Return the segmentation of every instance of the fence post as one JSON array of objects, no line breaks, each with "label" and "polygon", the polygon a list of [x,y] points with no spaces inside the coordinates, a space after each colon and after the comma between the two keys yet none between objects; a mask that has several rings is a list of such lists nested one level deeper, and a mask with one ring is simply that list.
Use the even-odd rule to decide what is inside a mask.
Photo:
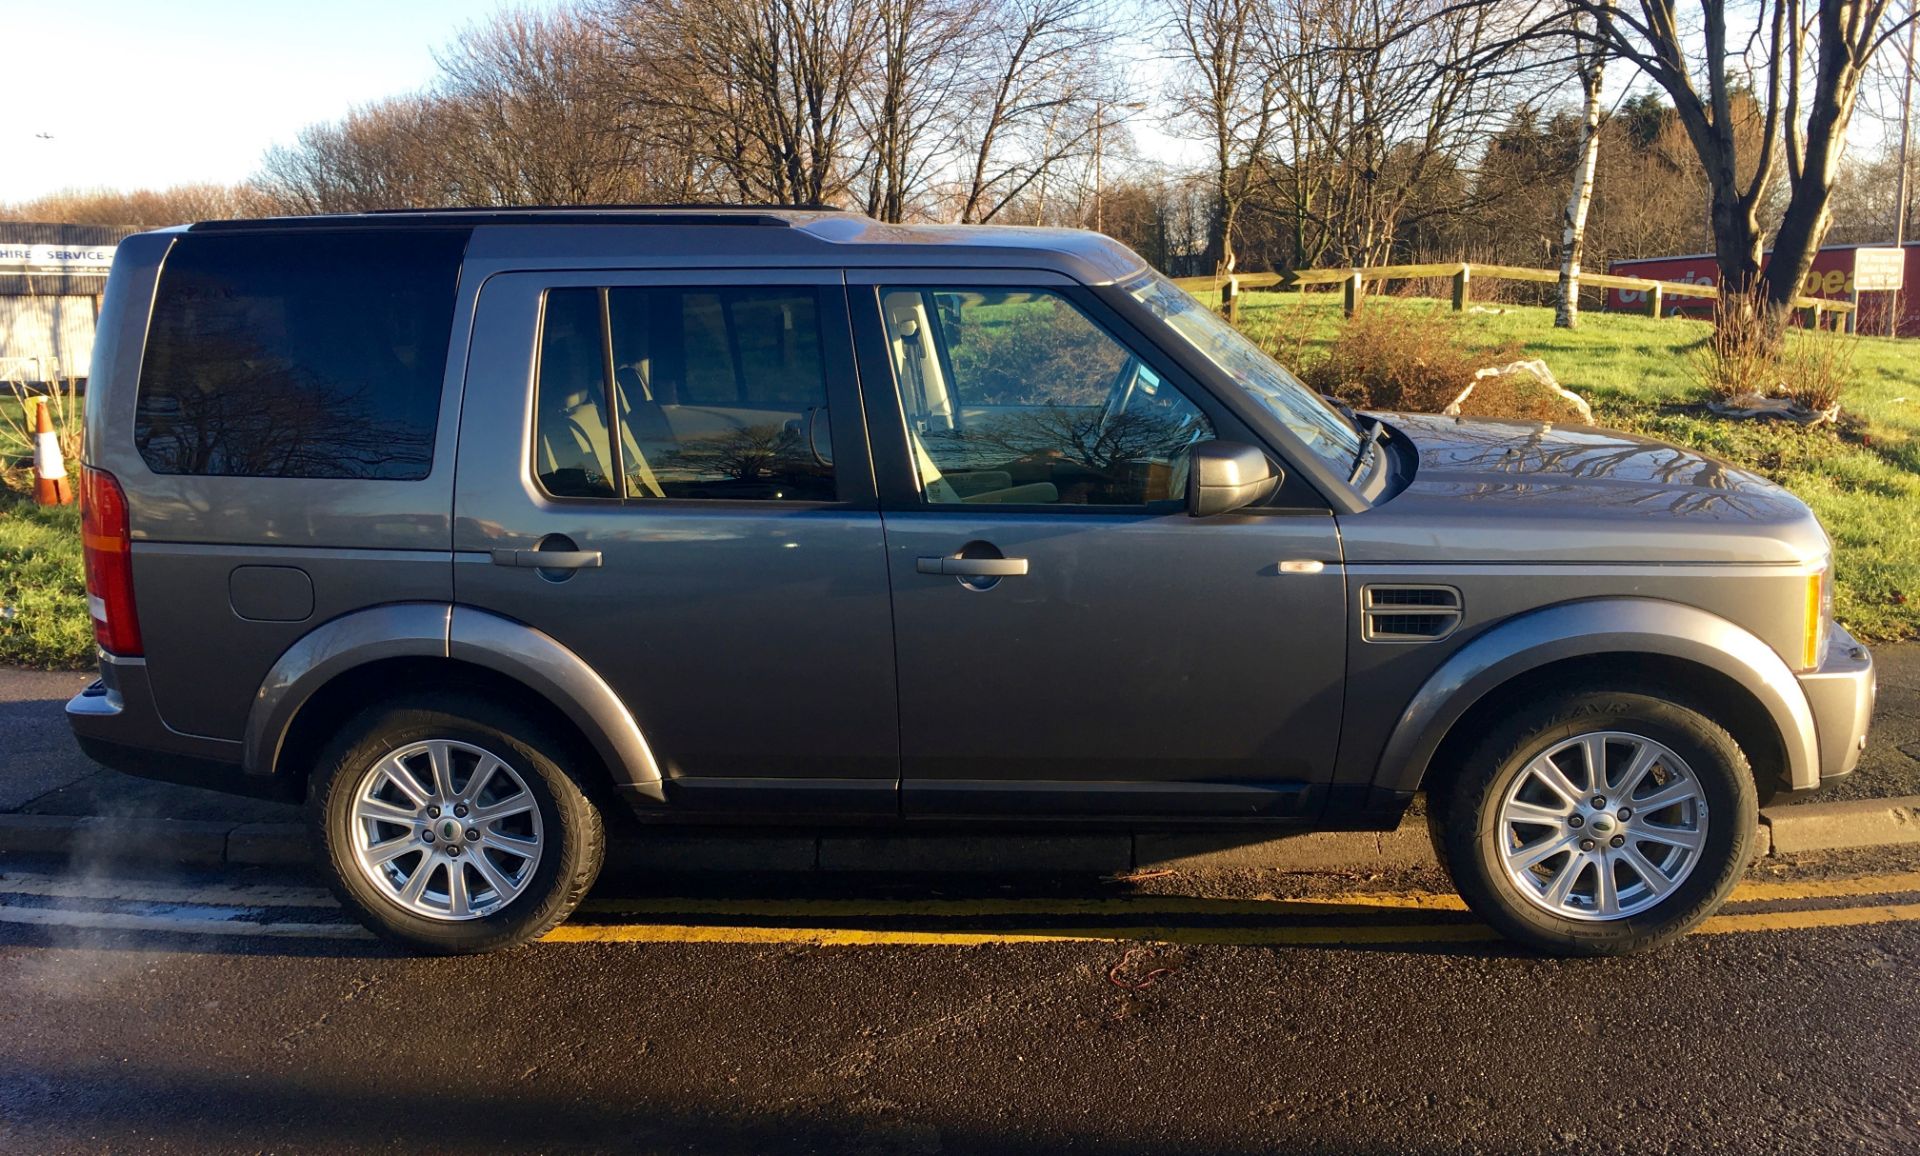
[{"label": "fence post", "polygon": [[1459,270],[1452,278],[1452,309],[1456,312],[1464,312],[1470,301],[1470,266],[1463,262]]},{"label": "fence post", "polygon": [[1359,307],[1361,297],[1364,291],[1362,270],[1356,268],[1352,270],[1344,282],[1343,307],[1345,316],[1351,317]]},{"label": "fence post", "polygon": [[1221,293],[1221,301],[1223,313],[1230,322],[1237,322],[1238,298],[1239,296],[1237,282],[1233,276],[1229,275],[1223,283]]},{"label": "fence post", "polygon": [[1663,292],[1660,285],[1656,284],[1647,290],[1648,315],[1657,320],[1662,316],[1663,298]]}]

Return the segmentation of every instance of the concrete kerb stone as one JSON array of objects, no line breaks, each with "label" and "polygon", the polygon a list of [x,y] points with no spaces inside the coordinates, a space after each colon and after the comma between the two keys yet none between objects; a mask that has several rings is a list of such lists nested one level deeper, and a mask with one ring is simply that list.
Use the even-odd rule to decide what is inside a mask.
[{"label": "concrete kerb stone", "polygon": [[257,822],[237,825],[227,835],[226,862],[235,865],[262,866],[301,866],[313,862],[312,837],[305,825],[294,823]]},{"label": "concrete kerb stone", "polygon": [[1220,870],[1282,867],[1304,871],[1337,871],[1384,865],[1380,833],[1374,832],[1309,832],[1284,837],[1256,839],[1214,832],[1172,833],[1139,833],[1134,838],[1135,870]]},{"label": "concrete kerb stone", "polygon": [[24,814],[0,814],[0,852],[62,856],[74,859],[194,866],[217,866],[226,862],[226,842],[232,823],[214,821]]},{"label": "concrete kerb stone", "polygon": [[1057,835],[1024,834],[824,835],[819,840],[818,866],[822,871],[907,873],[1026,872],[1072,872],[1125,873],[1133,868],[1133,837],[1119,832],[1111,834],[1079,834]]},{"label": "concrete kerb stone", "polygon": [[26,855],[64,856],[70,853],[80,828],[78,819],[71,816],[9,813],[0,815],[0,851]]},{"label": "concrete kerb stone", "polygon": [[1771,835],[1772,852],[1778,854],[1920,843],[1920,796],[1902,797],[1787,806],[1767,811],[1763,817],[1764,829]]},{"label": "concrete kerb stone", "polygon": [[688,833],[656,830],[622,831],[610,835],[606,851],[606,870],[611,873],[636,872],[775,872],[786,873],[811,871],[818,865],[817,839],[810,835],[763,834],[719,832]]}]

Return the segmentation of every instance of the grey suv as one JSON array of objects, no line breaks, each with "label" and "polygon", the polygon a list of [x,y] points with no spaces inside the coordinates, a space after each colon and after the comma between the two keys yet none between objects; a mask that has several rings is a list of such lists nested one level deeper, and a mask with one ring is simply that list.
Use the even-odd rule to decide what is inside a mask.
[{"label": "grey suv", "polygon": [[1720,904],[1747,865],[1761,797],[1851,770],[1875,693],[1870,656],[1830,619],[1831,544],[1804,504],[1761,478],[1692,452],[1603,430],[1345,411],[1313,394],[1218,317],[1109,239],[1071,231],[893,226],[834,212],[631,209],[387,214],[204,224],[129,237],[112,266],[86,404],[85,555],[103,677],[66,708],[88,754],[121,769],[305,799],[336,891],[380,935],[429,952],[487,951],[538,936],[569,914],[599,871],[609,807],[650,822],[1230,826],[1257,837],[1300,828],[1390,829],[1420,789],[1458,886],[1478,913],[1515,939],[1560,953],[1626,953],[1684,932]]}]

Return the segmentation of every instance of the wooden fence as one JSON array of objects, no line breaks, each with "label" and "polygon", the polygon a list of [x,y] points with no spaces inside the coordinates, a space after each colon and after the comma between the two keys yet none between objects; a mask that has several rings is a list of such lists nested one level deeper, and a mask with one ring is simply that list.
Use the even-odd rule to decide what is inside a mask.
[{"label": "wooden fence", "polygon": [[[1395,280],[1448,278],[1452,284],[1451,300],[1454,311],[1464,311],[1469,305],[1474,281],[1512,280],[1558,284],[1558,270],[1453,262],[1442,263],[1296,271],[1292,273],[1255,273],[1226,278],[1207,276],[1178,279],[1180,286],[1201,297],[1218,291],[1221,304],[1230,317],[1236,315],[1239,296],[1248,291],[1301,289],[1316,286],[1342,285],[1344,311],[1350,317],[1365,294],[1367,283]],[[1718,298],[1718,288],[1709,284],[1662,281],[1609,274],[1583,273],[1578,278],[1579,286],[1646,292],[1645,314],[1657,318],[1663,316],[1666,297]],[[1810,326],[1821,326],[1824,314],[1831,314],[1851,333],[1855,326],[1855,306],[1849,302],[1802,296],[1794,300]]]}]

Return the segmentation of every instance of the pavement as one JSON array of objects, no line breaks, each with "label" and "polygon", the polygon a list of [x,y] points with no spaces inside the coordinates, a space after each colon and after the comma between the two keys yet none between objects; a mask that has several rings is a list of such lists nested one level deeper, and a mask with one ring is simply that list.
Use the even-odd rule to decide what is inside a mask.
[{"label": "pavement", "polygon": [[1920,849],[1804,855],[1762,863],[1703,932],[1641,958],[1575,961],[1528,958],[1500,944],[1419,873],[1362,883],[1299,875],[1277,889],[1219,876],[1035,885],[742,881],[733,888],[602,888],[579,918],[545,941],[484,958],[409,959],[366,939],[304,875],[253,867],[126,874],[68,861],[0,863],[0,1149],[25,1152],[667,1152],[839,1154],[1557,1152],[1898,1153],[1920,1150],[1920,986]]}]

